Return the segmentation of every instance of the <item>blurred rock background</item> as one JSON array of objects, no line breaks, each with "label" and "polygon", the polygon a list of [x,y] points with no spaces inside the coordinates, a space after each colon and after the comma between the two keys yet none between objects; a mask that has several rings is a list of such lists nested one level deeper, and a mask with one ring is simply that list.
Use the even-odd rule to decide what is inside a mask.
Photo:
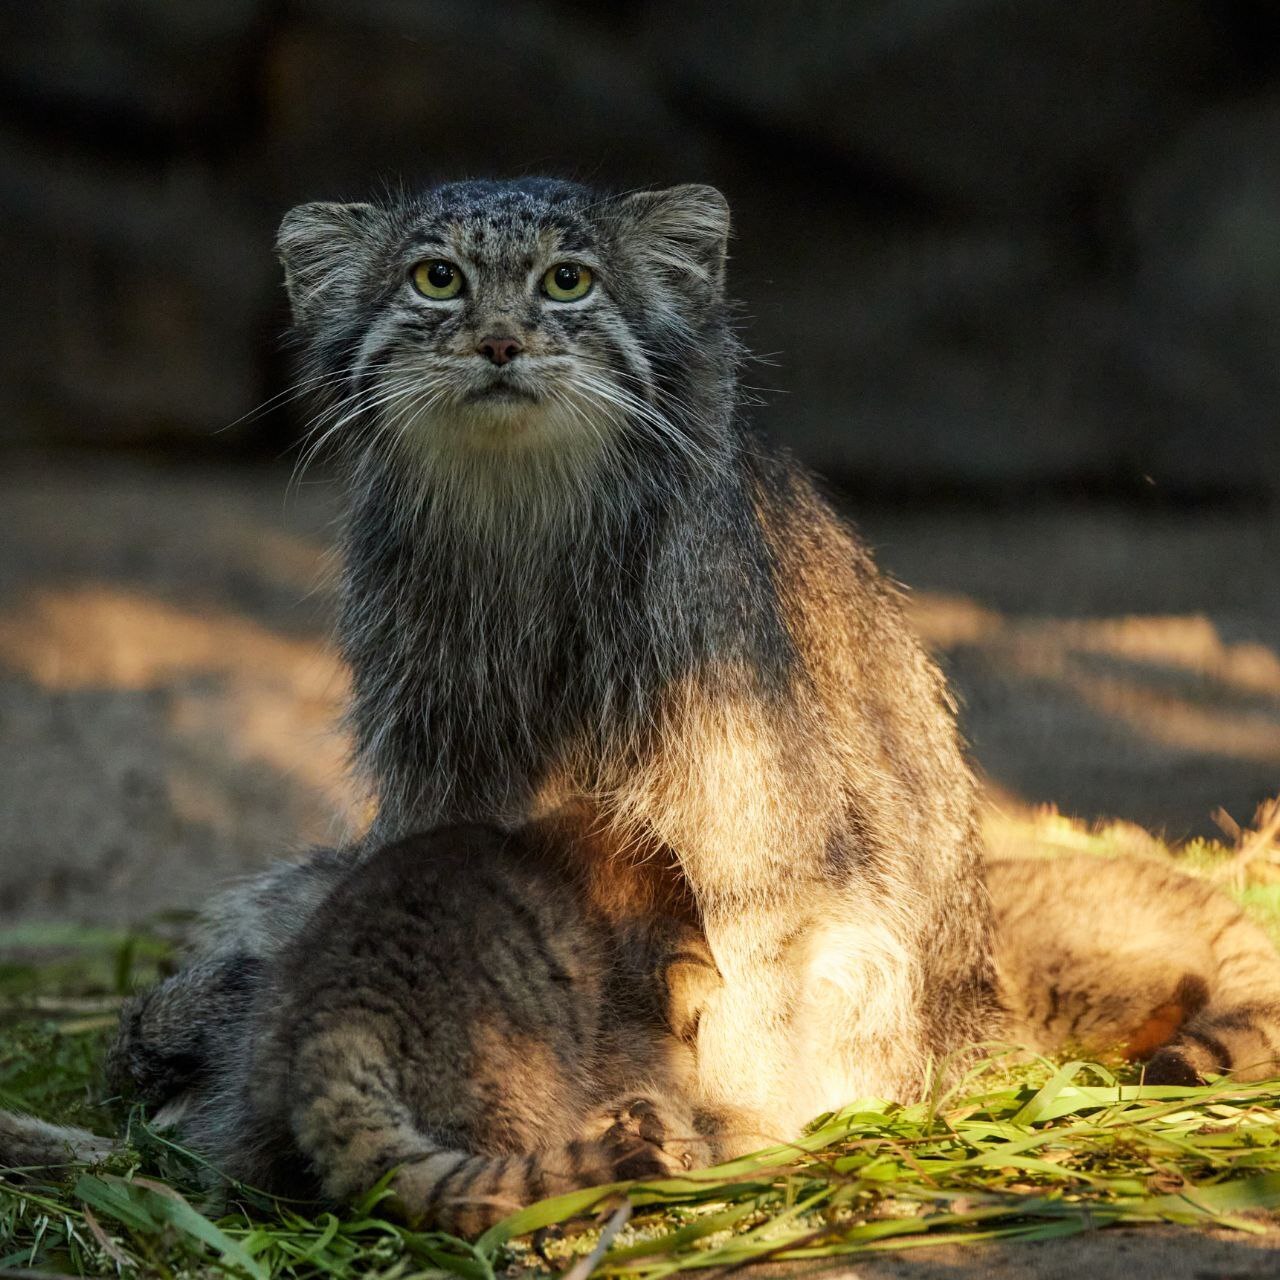
[{"label": "blurred rock background", "polygon": [[769,426],[832,475],[868,491],[1074,485],[1126,489],[1149,482],[1182,493],[1274,490],[1280,479],[1275,409],[1280,371],[1280,14],[1271,0],[816,0],[699,5],[660,0],[615,6],[572,0],[57,0],[0,10],[0,280],[10,332],[0,335],[0,439],[11,445],[145,445],[228,454],[281,446],[296,427],[288,418],[225,428],[284,384],[276,339],[285,323],[270,237],[283,208],[306,198],[359,196],[380,180],[416,183],[462,174],[554,170],[616,186],[703,178],[724,186],[738,215],[735,275],[749,343],[773,362],[753,369]]},{"label": "blurred rock background", "polygon": [[876,0],[608,5],[577,0],[56,0],[0,5],[0,916],[120,918],[197,900],[219,878],[361,824],[334,725],[344,678],[326,641],[334,599],[323,565],[339,503],[331,487],[307,484],[284,499],[304,413],[294,404],[252,412],[290,384],[280,340],[288,320],[270,242],[283,210],[302,199],[362,197],[381,183],[552,171],[615,187],[708,179],[728,192],[738,223],[732,266],[758,419],[842,489],[888,568],[915,586],[914,617],[955,680],[976,759],[1007,809],[1053,802],[1086,819],[1123,817],[1179,835],[1208,830],[1218,804],[1243,822],[1280,784],[1280,14],[1273,0]]}]

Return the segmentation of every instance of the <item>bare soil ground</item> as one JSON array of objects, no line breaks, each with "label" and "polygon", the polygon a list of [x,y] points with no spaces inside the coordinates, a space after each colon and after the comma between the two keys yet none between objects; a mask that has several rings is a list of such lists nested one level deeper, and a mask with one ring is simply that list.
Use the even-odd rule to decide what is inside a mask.
[{"label": "bare soil ground", "polygon": [[1134,1229],[1120,1228],[1053,1241],[983,1244],[978,1246],[942,1245],[824,1264],[765,1266],[742,1274],[751,1280],[825,1280],[838,1276],[842,1280],[1273,1280],[1280,1272],[1280,1231],[1273,1228],[1256,1235],[1230,1230],[1195,1231],[1179,1228],[1155,1227]]},{"label": "bare soil ground", "polygon": [[[0,923],[39,918],[98,922],[136,920],[167,908],[197,906],[217,883],[316,841],[339,841],[363,825],[364,804],[344,772],[345,748],[337,726],[345,679],[328,641],[335,602],[331,546],[338,496],[328,483],[309,483],[289,493],[284,469],[163,468],[97,463],[11,468],[0,479]],[[1152,510],[1055,506],[1028,510],[862,508],[854,514],[888,569],[910,585],[913,619],[950,671],[962,702],[963,723],[998,813],[1017,815],[1049,802],[1083,819],[1123,818],[1176,836],[1213,830],[1209,816],[1220,805],[1242,822],[1280,786],[1280,511]],[[843,1273],[874,1278],[1149,1276],[1178,1280],[1280,1275],[1280,1235],[1199,1234],[1163,1229],[1119,1232],[1038,1246],[945,1247],[861,1261]]]},{"label": "bare soil ground", "polygon": [[1280,510],[1153,510],[1060,506],[1017,512],[866,512],[860,521],[888,569],[911,586],[915,624],[945,663],[962,700],[961,717],[977,761],[992,784],[993,797],[1011,806],[1052,804],[1082,819],[1121,818],[1175,838],[1216,832],[1210,816],[1220,805],[1240,821],[1280,788]]},{"label": "bare soil ground", "polygon": [[[332,543],[338,496],[327,482],[292,489],[284,469],[151,468],[97,464],[8,470],[0,487],[0,920],[37,916],[106,921],[197,903],[213,884],[313,842],[338,840],[363,823],[362,804],[344,773],[344,743],[336,729],[345,681],[328,641],[334,606]],[[1210,814],[1221,805],[1241,821],[1280,786],[1280,514],[1261,510],[1192,512],[1057,507],[1024,512],[916,508],[854,513],[890,571],[910,585],[912,616],[953,676],[974,754],[1006,812],[1049,802],[1083,818],[1124,818],[1175,836],[1212,830]]]}]

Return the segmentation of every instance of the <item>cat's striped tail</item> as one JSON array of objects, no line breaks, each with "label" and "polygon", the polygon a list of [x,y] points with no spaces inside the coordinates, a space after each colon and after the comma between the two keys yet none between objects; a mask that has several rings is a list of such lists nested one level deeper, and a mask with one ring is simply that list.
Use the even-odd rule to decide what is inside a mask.
[{"label": "cat's striped tail", "polygon": [[1203,934],[1213,960],[1203,985],[1203,1002],[1192,1006],[1171,1041],[1157,1051],[1147,1062],[1145,1077],[1148,1083],[1195,1084],[1210,1075],[1229,1074],[1234,1080],[1249,1081],[1280,1077],[1280,955],[1263,930],[1222,894],[1204,897]]},{"label": "cat's striped tail", "polygon": [[103,1159],[118,1149],[118,1143],[77,1127],[52,1124],[29,1115],[0,1111],[0,1172],[25,1172],[77,1163],[92,1163]]},{"label": "cat's striped tail", "polygon": [[399,1169],[391,1184],[397,1214],[412,1224],[472,1238],[522,1208],[542,1199],[589,1187],[633,1179],[658,1179],[672,1176],[675,1171],[650,1150],[638,1150],[624,1157],[601,1140],[581,1139],[552,1150],[516,1155],[484,1155],[438,1149],[408,1162]]}]

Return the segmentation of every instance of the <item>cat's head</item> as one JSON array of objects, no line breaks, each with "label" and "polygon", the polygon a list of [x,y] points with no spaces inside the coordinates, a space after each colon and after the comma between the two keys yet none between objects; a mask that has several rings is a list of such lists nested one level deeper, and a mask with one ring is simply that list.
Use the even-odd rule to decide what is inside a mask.
[{"label": "cat's head", "polygon": [[695,456],[706,443],[697,439],[727,396],[732,376],[732,343],[724,318],[723,281],[729,214],[723,195],[706,185],[605,197],[569,182],[527,181],[452,183],[413,197],[374,203],[301,205],[285,216],[277,240],[295,320],[308,355],[307,375],[328,398],[323,424],[346,447],[381,452],[409,469],[464,488],[525,489],[557,476],[582,483],[628,451],[665,449]]}]

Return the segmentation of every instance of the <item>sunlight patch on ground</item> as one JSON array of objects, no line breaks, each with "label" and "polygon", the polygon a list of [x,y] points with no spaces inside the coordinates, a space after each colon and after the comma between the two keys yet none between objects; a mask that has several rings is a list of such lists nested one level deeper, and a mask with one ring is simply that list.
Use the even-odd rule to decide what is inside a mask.
[{"label": "sunlight patch on ground", "polygon": [[54,694],[76,691],[164,692],[167,728],[182,748],[167,759],[168,797],[179,817],[189,822],[217,824],[232,801],[223,788],[225,759],[261,764],[273,780],[297,783],[322,799],[327,812],[352,813],[357,800],[346,766],[347,743],[337,727],[347,695],[347,674],[333,651],[309,637],[295,638],[228,610],[179,607],[140,592],[96,585],[37,591],[0,615],[0,666]]},{"label": "sunlight patch on ground", "polygon": [[[922,592],[908,596],[908,613],[919,633],[945,664],[959,666],[979,703],[972,718],[989,733],[975,743],[979,762],[996,771],[1013,804],[1021,787],[1010,781],[1037,760],[1041,799],[1071,792],[1067,779],[1075,780],[1075,794],[1093,798],[1090,813],[1149,814],[1148,796],[1135,796],[1137,811],[1126,809],[1123,777],[1149,775],[1148,790],[1165,779],[1199,772],[1208,783],[1239,767],[1238,779],[1280,779],[1280,653],[1256,640],[1228,642],[1214,623],[1201,615],[1108,617],[1091,619],[1006,615],[964,596]],[[1118,780],[1112,787],[1098,785],[1110,772]],[[1203,823],[1213,802],[1206,802],[1205,811],[1190,818]],[[1210,761],[1220,762],[1212,776],[1204,770]],[[1062,763],[1054,769],[1055,750]]]}]

